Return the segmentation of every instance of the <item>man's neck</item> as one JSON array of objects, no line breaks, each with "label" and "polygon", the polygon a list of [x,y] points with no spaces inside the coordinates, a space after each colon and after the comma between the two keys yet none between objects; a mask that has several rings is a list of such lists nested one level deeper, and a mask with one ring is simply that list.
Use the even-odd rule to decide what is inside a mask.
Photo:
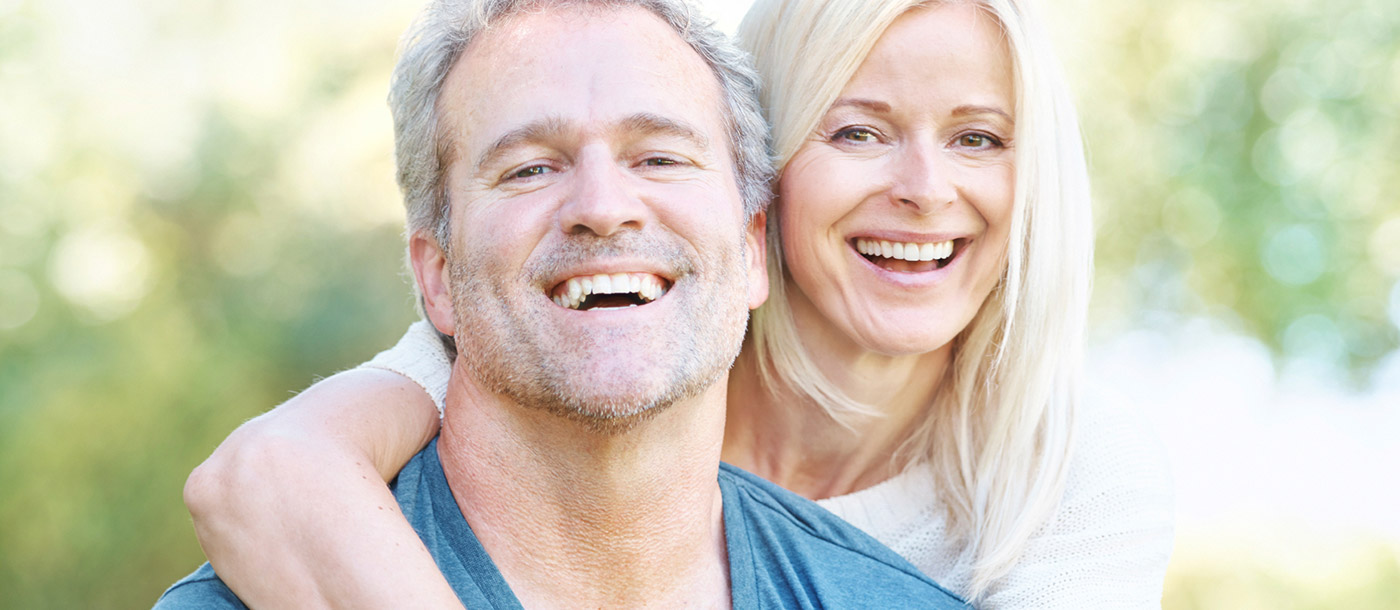
[{"label": "man's neck", "polygon": [[721,381],[694,399],[674,405],[623,432],[604,432],[538,408],[528,408],[474,386],[460,369],[453,373],[438,449],[454,497],[475,534],[525,607],[727,607],[729,595],[727,557],[717,473],[723,432],[725,383]]}]

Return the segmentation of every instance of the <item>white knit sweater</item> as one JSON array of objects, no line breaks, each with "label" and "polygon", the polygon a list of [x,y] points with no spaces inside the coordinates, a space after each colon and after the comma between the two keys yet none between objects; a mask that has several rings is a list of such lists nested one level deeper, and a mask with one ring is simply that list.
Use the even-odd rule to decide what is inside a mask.
[{"label": "white knit sweater", "polygon": [[[1163,580],[1173,541],[1171,481],[1161,446],[1138,412],[1111,405],[1112,401],[1091,398],[1080,409],[1075,448],[1063,498],[1055,515],[1034,534],[1020,561],[975,603],[980,609],[1074,609],[1097,608],[1128,609],[1160,608]],[[966,598],[971,574],[971,558],[966,555],[964,541],[948,532],[945,508],[932,484],[933,477],[928,465],[920,465],[877,485],[851,494],[820,500],[819,504],[886,544],[943,586]],[[421,386],[442,410],[451,366],[434,330],[424,321],[413,324],[399,343],[363,365],[398,372]]]}]

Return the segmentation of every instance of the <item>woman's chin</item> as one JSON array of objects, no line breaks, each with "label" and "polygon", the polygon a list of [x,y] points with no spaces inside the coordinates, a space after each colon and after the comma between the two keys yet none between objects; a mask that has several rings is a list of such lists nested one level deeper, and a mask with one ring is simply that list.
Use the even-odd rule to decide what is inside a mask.
[{"label": "woman's chin", "polygon": [[[939,330],[915,327],[873,329],[865,332],[860,332],[853,338],[855,343],[861,346],[865,351],[893,358],[926,355],[950,348],[952,339],[956,336],[956,332],[928,332]],[[909,332],[914,329],[921,332]]]}]

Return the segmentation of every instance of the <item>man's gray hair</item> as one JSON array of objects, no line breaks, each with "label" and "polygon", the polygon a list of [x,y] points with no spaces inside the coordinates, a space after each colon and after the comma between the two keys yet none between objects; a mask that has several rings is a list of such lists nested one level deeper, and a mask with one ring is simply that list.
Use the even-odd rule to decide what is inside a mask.
[{"label": "man's gray hair", "polygon": [[471,41],[493,23],[519,12],[556,6],[641,7],[667,22],[703,59],[718,79],[725,105],[724,115],[746,219],[765,209],[771,195],[769,182],[774,174],[768,148],[768,132],[758,104],[758,78],[746,53],[739,49],[707,19],[684,0],[433,0],[402,38],[399,58],[392,75],[389,103],[394,120],[398,182],[403,194],[409,234],[429,230],[443,249],[450,248],[450,208],[444,178],[452,150],[436,104],[449,71]]}]

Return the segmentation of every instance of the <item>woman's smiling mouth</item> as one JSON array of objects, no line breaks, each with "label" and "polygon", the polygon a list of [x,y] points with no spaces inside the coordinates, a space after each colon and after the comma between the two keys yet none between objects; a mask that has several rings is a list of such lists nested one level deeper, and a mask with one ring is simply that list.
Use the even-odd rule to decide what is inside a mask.
[{"label": "woman's smiling mouth", "polygon": [[856,238],[851,241],[854,249],[869,262],[886,270],[895,272],[916,273],[938,270],[950,263],[966,241],[960,238],[935,242],[901,242],[868,238]]}]

